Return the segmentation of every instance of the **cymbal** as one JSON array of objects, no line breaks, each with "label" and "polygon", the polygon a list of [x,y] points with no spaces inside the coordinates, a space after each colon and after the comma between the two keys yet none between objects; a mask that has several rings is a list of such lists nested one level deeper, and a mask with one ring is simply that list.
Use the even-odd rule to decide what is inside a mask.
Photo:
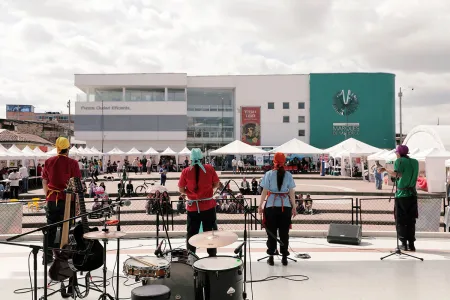
[{"label": "cymbal", "polygon": [[83,237],[86,239],[98,240],[113,239],[119,239],[126,235],[126,233],[122,231],[110,231],[106,232],[102,231],[91,231],[93,232],[85,233]]},{"label": "cymbal", "polygon": [[224,231],[209,231],[201,233],[192,236],[189,240],[189,244],[196,247],[201,248],[215,248],[227,246],[232,244],[238,240],[238,236],[234,232]]}]

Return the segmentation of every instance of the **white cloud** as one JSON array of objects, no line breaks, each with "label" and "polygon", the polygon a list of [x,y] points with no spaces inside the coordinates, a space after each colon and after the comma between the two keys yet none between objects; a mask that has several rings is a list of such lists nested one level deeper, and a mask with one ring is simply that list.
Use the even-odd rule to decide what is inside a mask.
[{"label": "white cloud", "polygon": [[184,0],[153,1],[149,0],[41,0],[2,0],[0,4],[0,94],[0,116],[4,116],[4,103],[30,103],[42,109],[65,110],[68,98],[75,99],[77,91],[73,86],[73,73],[132,72],[186,72],[190,74],[247,74],[334,72],[391,72],[397,74],[397,87],[414,87],[414,91],[405,91],[403,101],[405,131],[418,124],[435,124],[439,116],[441,124],[450,124],[450,115],[441,112],[450,111],[450,61],[448,57],[450,41],[446,36],[450,23],[450,0],[364,0],[364,6],[360,0]]}]

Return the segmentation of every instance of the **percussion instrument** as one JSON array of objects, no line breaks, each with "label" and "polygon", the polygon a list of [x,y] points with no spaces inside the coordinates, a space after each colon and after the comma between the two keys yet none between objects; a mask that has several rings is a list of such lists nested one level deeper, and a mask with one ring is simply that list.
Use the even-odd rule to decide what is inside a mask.
[{"label": "percussion instrument", "polygon": [[149,256],[140,256],[138,257],[131,257],[125,260],[123,267],[123,273],[127,276],[133,278],[137,280],[152,279],[164,278],[170,276],[170,262],[162,258],[153,257]]},{"label": "percussion instrument", "polygon": [[149,286],[144,286],[138,287],[133,289],[131,293],[131,300],[162,300],[169,299],[171,294],[171,290],[166,286],[162,285],[153,285]]},{"label": "percussion instrument", "polygon": [[195,300],[194,289],[194,283],[193,276],[194,272],[192,266],[184,263],[178,262],[172,262],[170,269],[170,276],[168,277],[156,280],[143,280],[142,283],[144,285],[164,285],[170,288],[171,292],[170,300]]},{"label": "percussion instrument", "polygon": [[95,231],[91,232],[85,233],[83,237],[86,239],[98,240],[102,240],[119,239],[126,235],[126,233],[121,231],[106,231],[108,232],[100,231]]},{"label": "percussion instrument", "polygon": [[193,264],[194,272],[194,279],[195,299],[213,300],[235,300],[242,299],[243,293],[243,262],[237,258],[226,256],[219,256],[215,257],[206,257],[198,260]]},{"label": "percussion instrument", "polygon": [[199,258],[195,253],[189,252],[191,251],[184,249],[178,248],[170,251],[168,254],[170,254],[171,258],[171,262],[177,262],[184,263],[192,266],[193,262],[189,260],[189,255],[190,255],[195,259],[193,260],[198,260]]},{"label": "percussion instrument", "polygon": [[203,232],[195,235],[190,238],[188,242],[193,246],[200,248],[217,248],[227,246],[232,244],[238,240],[238,236],[234,232],[224,231],[206,231],[208,232]]}]

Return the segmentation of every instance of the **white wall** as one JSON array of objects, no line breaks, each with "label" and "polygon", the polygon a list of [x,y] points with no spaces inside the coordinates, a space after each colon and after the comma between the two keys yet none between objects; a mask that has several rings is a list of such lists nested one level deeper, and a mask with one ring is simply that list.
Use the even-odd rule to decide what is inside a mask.
[{"label": "white wall", "polygon": [[75,74],[75,86],[83,90],[89,87],[92,88],[125,87],[186,87],[187,83],[187,73],[158,73],[150,74],[146,74]]},{"label": "white wall", "polygon": [[[133,102],[129,101],[125,102],[113,102],[103,102],[103,114],[106,115],[179,115],[187,115],[187,105],[186,101],[142,102]],[[75,115],[102,115],[102,102],[75,102]]]}]

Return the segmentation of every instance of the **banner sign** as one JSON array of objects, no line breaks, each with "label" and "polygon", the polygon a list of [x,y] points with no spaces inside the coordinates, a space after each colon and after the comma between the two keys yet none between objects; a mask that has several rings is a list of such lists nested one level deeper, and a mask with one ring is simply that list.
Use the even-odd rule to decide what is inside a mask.
[{"label": "banner sign", "polygon": [[261,110],[261,107],[241,107],[241,141],[253,146],[261,146],[261,118],[260,114]]}]

